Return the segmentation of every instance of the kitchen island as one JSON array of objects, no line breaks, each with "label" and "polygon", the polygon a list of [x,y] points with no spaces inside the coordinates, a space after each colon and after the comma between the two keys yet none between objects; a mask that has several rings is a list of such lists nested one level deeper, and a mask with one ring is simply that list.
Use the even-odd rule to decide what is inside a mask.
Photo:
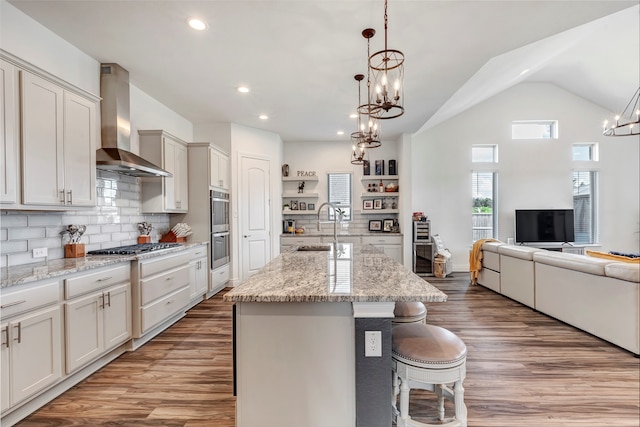
[{"label": "kitchen island", "polygon": [[264,427],[298,425],[308,427],[391,427],[391,320],[396,301],[446,302],[445,294],[372,246],[346,243],[328,246],[328,252],[318,247],[300,247],[280,255],[244,282],[225,295],[224,300],[235,302],[234,312],[235,388],[237,395],[237,427],[258,426]]}]

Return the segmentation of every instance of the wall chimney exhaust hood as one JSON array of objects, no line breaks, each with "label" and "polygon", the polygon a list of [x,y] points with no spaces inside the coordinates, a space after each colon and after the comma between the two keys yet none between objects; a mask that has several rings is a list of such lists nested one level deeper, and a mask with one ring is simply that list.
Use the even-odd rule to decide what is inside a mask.
[{"label": "wall chimney exhaust hood", "polygon": [[109,171],[139,177],[154,177],[159,176],[172,177],[171,173],[138,156],[130,151],[130,140],[131,128],[130,123],[129,72],[117,64],[111,63],[101,64],[101,131],[102,147],[96,151],[96,165],[97,169]]}]

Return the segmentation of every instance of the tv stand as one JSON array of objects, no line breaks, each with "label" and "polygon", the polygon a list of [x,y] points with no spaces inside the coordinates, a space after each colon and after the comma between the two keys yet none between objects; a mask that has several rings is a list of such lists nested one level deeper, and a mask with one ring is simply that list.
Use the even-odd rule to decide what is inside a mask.
[{"label": "tv stand", "polygon": [[585,254],[585,248],[594,245],[590,245],[584,244],[583,245],[564,242],[566,243],[535,243],[523,244],[523,246],[527,246],[532,247],[553,251],[578,254]]}]

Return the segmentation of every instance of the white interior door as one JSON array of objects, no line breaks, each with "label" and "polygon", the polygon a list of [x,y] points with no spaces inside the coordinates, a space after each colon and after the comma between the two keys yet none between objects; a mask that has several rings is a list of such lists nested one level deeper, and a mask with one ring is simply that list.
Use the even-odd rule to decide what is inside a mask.
[{"label": "white interior door", "polygon": [[270,168],[268,160],[241,156],[240,217],[242,271],[241,280],[246,279],[261,268],[271,259],[270,220]]}]

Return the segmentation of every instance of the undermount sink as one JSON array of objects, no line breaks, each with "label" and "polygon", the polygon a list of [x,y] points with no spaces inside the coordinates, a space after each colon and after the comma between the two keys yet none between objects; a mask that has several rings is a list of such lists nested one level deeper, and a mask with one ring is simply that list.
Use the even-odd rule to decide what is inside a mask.
[{"label": "undermount sink", "polygon": [[331,245],[302,245],[297,248],[297,251],[330,251],[331,249]]}]

